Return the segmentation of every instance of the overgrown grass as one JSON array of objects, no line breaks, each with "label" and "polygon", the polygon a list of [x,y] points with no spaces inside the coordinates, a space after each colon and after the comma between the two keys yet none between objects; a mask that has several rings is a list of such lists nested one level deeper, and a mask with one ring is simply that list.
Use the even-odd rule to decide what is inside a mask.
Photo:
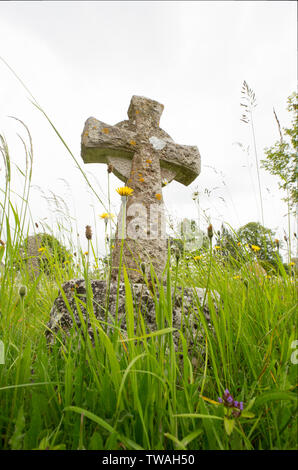
[{"label": "overgrown grass", "polygon": [[[113,335],[107,336],[105,328],[95,317],[92,308],[92,292],[89,281],[92,276],[88,260],[79,248],[68,264],[61,263],[54,253],[48,255],[47,273],[41,271],[36,279],[24,261],[16,270],[16,262],[20,257],[20,247],[29,230],[28,207],[32,160],[25,144],[27,162],[20,208],[11,195],[11,166],[8,146],[2,137],[2,154],[6,170],[6,186],[2,192],[0,237],[5,243],[0,252],[5,266],[1,268],[0,287],[0,336],[5,348],[5,363],[0,365],[0,449],[237,449],[297,449],[297,365],[293,359],[292,343],[297,337],[295,277],[282,268],[275,276],[261,278],[254,273],[254,254],[247,252],[241,263],[231,259],[224,263],[219,253],[207,249],[197,261],[183,258],[167,266],[164,286],[159,286],[159,296],[155,295],[157,331],[148,334],[143,317],[135,309],[128,277],[123,265],[126,293],[126,313],[128,338],[124,341],[116,323]],[[63,344],[58,339],[52,347],[47,346],[45,336],[46,326],[53,302],[64,281],[84,276],[87,283],[87,312],[96,333],[94,346],[86,336],[83,317],[81,331],[74,331]],[[202,344],[197,344],[188,352],[183,323],[179,332],[181,339],[178,351],[174,348],[172,321],[172,286],[200,287],[219,292],[218,312],[208,294],[205,300],[209,307],[213,329],[208,328],[201,305],[196,298],[205,352],[202,356]],[[217,401],[227,387],[236,400],[244,402],[244,410],[239,418],[228,420],[225,407]],[[142,333],[134,339],[134,326],[138,316]],[[66,234],[62,232],[54,235],[63,240]],[[26,295],[19,291],[21,285],[26,286]]]}]

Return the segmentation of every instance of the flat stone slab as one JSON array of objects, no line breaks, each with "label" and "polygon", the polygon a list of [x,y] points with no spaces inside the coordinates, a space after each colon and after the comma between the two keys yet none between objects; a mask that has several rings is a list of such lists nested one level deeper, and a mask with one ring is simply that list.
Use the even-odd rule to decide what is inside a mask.
[{"label": "flat stone slab", "polygon": [[[85,281],[81,279],[67,281],[62,287],[74,316],[70,315],[60,291],[54,302],[50,315],[50,320],[47,326],[51,331],[47,330],[46,335],[49,342],[53,343],[55,339],[54,335],[60,331],[64,334],[69,335],[74,319],[78,327],[82,326],[76,303],[80,298],[80,306],[84,320],[86,320],[86,310],[81,302],[86,303],[86,294]],[[181,288],[177,287],[174,300],[172,295],[173,328],[180,330],[183,321],[183,333],[190,348],[196,335],[199,341],[202,336],[203,330],[196,302],[196,294],[198,302],[202,305],[206,289],[200,288],[187,288],[183,290],[183,299]],[[138,335],[136,329],[137,323],[137,315],[140,310],[143,317],[147,335],[157,330],[155,304],[152,294],[144,284],[139,283],[131,285],[134,299],[135,325],[135,336],[141,336],[139,331]],[[105,322],[105,311],[107,287],[106,281],[98,280],[90,280],[93,294],[93,307],[96,318],[101,322]],[[118,325],[121,329],[121,336],[127,337],[126,329],[125,284],[120,282],[119,292]],[[117,283],[111,283],[109,297],[108,334],[113,333],[115,326],[115,318],[117,291]],[[207,306],[204,306],[204,315],[209,327],[211,327],[209,310]],[[212,294],[216,309],[220,298],[219,294],[216,292]],[[173,334],[176,348],[180,338],[180,333],[176,330]],[[92,326],[88,320],[88,332],[92,341],[94,335]],[[103,328],[105,331],[105,323],[102,323]]]}]

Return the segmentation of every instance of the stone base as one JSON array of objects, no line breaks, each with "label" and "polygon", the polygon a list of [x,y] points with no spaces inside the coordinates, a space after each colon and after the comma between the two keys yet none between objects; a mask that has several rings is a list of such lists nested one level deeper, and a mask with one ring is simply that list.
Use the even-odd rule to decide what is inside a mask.
[{"label": "stone base", "polygon": [[[67,308],[60,291],[53,305],[48,326],[51,331],[47,330],[46,335],[49,343],[53,343],[55,339],[54,333],[61,333],[68,335],[73,325],[73,316],[78,327],[82,326],[76,305],[75,294],[79,303],[84,320],[86,320],[86,310],[80,302],[86,303],[86,294],[85,283],[83,279],[66,281],[62,287],[72,312],[72,316]],[[188,348],[192,346],[197,335],[198,344],[203,336],[203,327],[200,321],[200,316],[197,308],[195,290],[197,295],[197,300],[202,306],[205,292],[204,288],[187,288],[183,290],[183,297],[181,288],[177,287],[174,300],[173,298],[174,288],[172,290],[172,305],[173,327],[183,331],[184,336],[187,340]],[[137,322],[138,312],[141,312],[144,321],[147,334],[159,329],[156,323],[155,301],[152,294],[145,285],[136,283],[131,286],[134,300],[135,330],[135,336],[141,336],[140,329],[137,333]],[[96,318],[101,322],[106,322],[106,302],[107,286],[106,281],[98,280],[90,280],[93,293],[93,307]],[[107,331],[104,323],[102,323],[103,329],[109,333],[114,332],[117,291],[117,284],[113,282],[110,286],[109,299],[108,322]],[[121,329],[121,337],[126,337],[125,284],[120,282],[118,312],[118,325]],[[204,306],[204,315],[209,327],[211,327],[209,311],[207,306]],[[181,337],[177,330],[173,333],[176,350]],[[88,331],[90,338],[94,341],[94,331],[89,321],[88,323]],[[219,295],[216,291],[212,296],[215,303],[219,300]],[[165,322],[165,327],[170,326]]]}]

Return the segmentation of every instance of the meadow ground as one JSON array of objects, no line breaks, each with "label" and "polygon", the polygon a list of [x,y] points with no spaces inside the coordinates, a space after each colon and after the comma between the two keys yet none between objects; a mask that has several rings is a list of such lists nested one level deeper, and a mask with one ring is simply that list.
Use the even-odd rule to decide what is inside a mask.
[{"label": "meadow ground", "polygon": [[[85,306],[97,332],[94,347],[85,335],[84,323],[79,331],[73,330],[69,338],[63,341],[59,335],[51,349],[44,338],[51,308],[62,284],[69,279],[84,278],[88,285],[89,279],[106,277],[109,264],[97,268],[90,265],[89,255],[73,248],[61,262],[61,253],[45,245],[41,251],[44,259],[38,278],[33,277],[27,262],[22,260],[21,246],[28,233],[28,197],[30,185],[30,150],[20,206],[15,205],[11,196],[10,157],[6,142],[2,140],[6,172],[6,185],[1,194],[1,239],[6,241],[0,247],[2,262],[0,281],[0,332],[2,359],[0,366],[0,449],[144,449],[148,450],[189,449],[297,449],[297,357],[296,274],[293,269],[285,270],[281,262],[276,272],[269,275],[256,275],[253,268],[257,254],[253,250],[244,248],[241,260],[223,258],[219,250],[207,248],[195,256],[183,253],[178,262],[173,255],[166,268],[164,286],[157,286],[159,297],[155,296],[157,331],[152,334],[143,323],[143,334],[133,341],[133,326],[137,316],[143,319],[143,312],[136,312],[129,283],[126,277],[126,308],[128,340],[123,341],[116,323],[113,336],[106,336],[105,325],[97,322],[93,315],[90,288]],[[189,352],[184,336],[187,314],[183,316],[178,351],[174,347],[172,321],[172,286],[207,287],[208,292],[217,291],[221,299],[217,312],[209,295],[204,299],[210,310],[212,329],[208,328],[201,306],[198,302],[198,319],[202,324],[204,355],[195,335],[193,348]],[[65,240],[65,233],[54,233],[56,238]],[[94,251],[95,239],[90,241],[90,253]]]}]

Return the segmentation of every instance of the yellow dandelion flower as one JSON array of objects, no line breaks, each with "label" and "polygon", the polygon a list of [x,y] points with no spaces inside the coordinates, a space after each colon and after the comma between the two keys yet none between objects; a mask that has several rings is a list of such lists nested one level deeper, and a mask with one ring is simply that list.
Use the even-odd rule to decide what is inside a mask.
[{"label": "yellow dandelion flower", "polygon": [[221,248],[221,247],[217,245],[213,247],[217,250],[220,250]]},{"label": "yellow dandelion flower", "polygon": [[40,247],[38,250],[38,252],[41,252],[45,251],[46,248],[44,247]]},{"label": "yellow dandelion flower", "polygon": [[195,256],[193,259],[196,261],[202,259],[202,255],[197,255],[199,256]]},{"label": "yellow dandelion flower", "polygon": [[261,248],[259,246],[255,245],[251,245],[251,247],[255,253],[256,252],[259,251]]},{"label": "yellow dandelion flower", "polygon": [[160,201],[162,199],[162,195],[160,193],[156,193],[158,194],[155,194],[156,199],[158,199]]},{"label": "yellow dandelion flower", "polygon": [[143,177],[139,178],[140,183],[141,182],[144,182],[145,181]]},{"label": "yellow dandelion flower", "polygon": [[134,190],[132,188],[125,186],[124,187],[118,188],[116,189],[117,193],[121,196],[127,196],[131,195]]},{"label": "yellow dandelion flower", "polygon": [[290,261],[289,266],[295,266],[295,262],[291,262]]},{"label": "yellow dandelion flower", "polygon": [[88,251],[84,252],[85,257],[87,254],[88,256]]},{"label": "yellow dandelion flower", "polygon": [[113,249],[116,247],[113,245],[110,247]]},{"label": "yellow dandelion flower", "polygon": [[237,245],[238,246],[240,247],[241,246],[241,242],[238,242]]},{"label": "yellow dandelion flower", "polygon": [[240,279],[240,275],[237,275],[232,278],[236,280],[239,279]]},{"label": "yellow dandelion flower", "polygon": [[114,214],[108,213],[102,213],[100,216],[100,218],[105,219],[112,219],[114,216]]}]

